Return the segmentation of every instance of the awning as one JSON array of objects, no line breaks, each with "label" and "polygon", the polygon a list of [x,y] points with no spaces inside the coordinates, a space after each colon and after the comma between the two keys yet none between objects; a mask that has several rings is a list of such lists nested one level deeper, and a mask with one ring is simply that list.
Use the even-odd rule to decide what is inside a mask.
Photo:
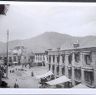
[{"label": "awning", "polygon": [[85,85],[80,83],[80,84],[77,85],[72,88],[90,88]]},{"label": "awning", "polygon": [[67,82],[71,82],[71,80],[65,76],[62,76],[58,78],[47,82],[45,82],[49,85],[55,85]]},{"label": "awning", "polygon": [[50,71],[46,73],[45,74],[36,76],[36,79],[46,78],[47,77],[51,75],[52,75],[54,74]]}]

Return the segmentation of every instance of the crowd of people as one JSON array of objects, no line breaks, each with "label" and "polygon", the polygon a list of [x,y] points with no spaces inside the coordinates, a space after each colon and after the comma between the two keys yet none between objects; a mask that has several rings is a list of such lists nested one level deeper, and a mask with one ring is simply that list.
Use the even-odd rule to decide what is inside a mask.
[{"label": "crowd of people", "polygon": [[[15,73],[19,71],[27,71],[25,69],[21,68],[14,68],[16,69],[12,69],[11,68],[10,73]],[[18,80],[16,79],[15,81],[14,88],[19,88]],[[34,72],[32,70],[31,74],[32,78],[34,76]]]}]

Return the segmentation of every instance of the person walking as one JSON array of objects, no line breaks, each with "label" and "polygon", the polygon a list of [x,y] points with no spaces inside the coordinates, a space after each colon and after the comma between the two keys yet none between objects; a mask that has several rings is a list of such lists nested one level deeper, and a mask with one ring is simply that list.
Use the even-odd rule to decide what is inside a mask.
[{"label": "person walking", "polygon": [[31,74],[32,78],[34,75],[34,73],[32,71]]},{"label": "person walking", "polygon": [[17,82],[17,78],[16,81],[14,85],[14,88],[19,88],[19,86]]}]

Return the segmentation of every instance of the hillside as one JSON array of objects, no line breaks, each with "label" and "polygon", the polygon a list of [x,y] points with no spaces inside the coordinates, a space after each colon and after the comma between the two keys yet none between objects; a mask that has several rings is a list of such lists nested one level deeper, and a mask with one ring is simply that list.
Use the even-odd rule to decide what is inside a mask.
[{"label": "hillside", "polygon": [[[44,51],[50,48],[53,48],[51,49],[55,48],[55,49],[59,47],[62,49],[64,49],[68,48],[66,49],[74,47],[72,46],[74,42],[76,42],[78,40],[80,44],[80,47],[83,47],[96,46],[96,36],[92,36],[80,37],[75,37],[65,34],[63,34],[55,32],[46,32],[38,36],[28,39],[22,40],[18,40],[10,41],[9,44],[9,49],[11,49],[15,47],[15,46],[22,45],[31,50],[35,52],[37,51],[40,52]],[[3,51],[5,51],[6,47],[6,44],[1,42],[0,43],[0,52]]]}]

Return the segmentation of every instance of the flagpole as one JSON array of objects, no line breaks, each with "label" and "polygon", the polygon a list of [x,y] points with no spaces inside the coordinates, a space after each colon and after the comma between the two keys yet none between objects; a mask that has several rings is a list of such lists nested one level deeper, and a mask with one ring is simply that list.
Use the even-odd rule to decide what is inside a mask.
[{"label": "flagpole", "polygon": [[7,51],[7,61],[6,72],[6,78],[8,78],[8,47],[9,35],[9,30],[7,30],[7,49],[6,47]]}]

